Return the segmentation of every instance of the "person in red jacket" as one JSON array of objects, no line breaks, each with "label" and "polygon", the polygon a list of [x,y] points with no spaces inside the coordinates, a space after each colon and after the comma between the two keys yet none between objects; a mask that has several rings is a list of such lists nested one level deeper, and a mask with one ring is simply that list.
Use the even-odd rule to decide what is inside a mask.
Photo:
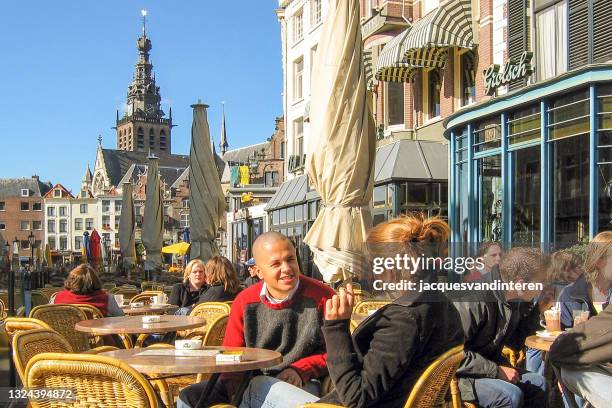
[{"label": "person in red jacket", "polygon": [[[270,406],[275,403],[279,406],[291,406],[291,399],[301,392],[305,393],[297,399],[303,403],[304,397],[313,394],[312,401],[320,394],[320,384],[317,379],[327,374],[325,345],[321,329],[324,318],[324,309],[327,299],[333,298],[334,290],[318,281],[301,275],[295,248],[288,238],[276,232],[269,232],[259,236],[254,245],[253,250],[260,282],[242,291],[233,302],[223,344],[225,346],[252,347],[274,350],[282,354],[284,360],[278,365],[262,370],[262,375],[252,379],[243,395],[241,407],[253,407]],[[237,390],[239,377],[225,375],[210,395],[206,396],[206,405],[227,402]],[[180,393],[177,408],[196,407],[207,383],[203,382],[186,388]],[[287,383],[301,388],[290,387],[291,393],[284,392]]]}]

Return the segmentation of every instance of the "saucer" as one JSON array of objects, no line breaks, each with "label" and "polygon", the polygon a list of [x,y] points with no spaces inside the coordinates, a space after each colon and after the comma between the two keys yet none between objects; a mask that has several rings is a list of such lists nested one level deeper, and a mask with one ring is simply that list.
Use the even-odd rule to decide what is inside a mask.
[{"label": "saucer", "polygon": [[553,341],[563,332],[549,332],[546,330],[536,331],[536,336],[541,339],[548,341]]}]

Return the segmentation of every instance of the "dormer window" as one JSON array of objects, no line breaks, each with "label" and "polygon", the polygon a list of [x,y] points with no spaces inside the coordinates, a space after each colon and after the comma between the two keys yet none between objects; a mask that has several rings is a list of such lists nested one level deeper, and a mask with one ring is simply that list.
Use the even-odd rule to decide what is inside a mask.
[{"label": "dormer window", "polygon": [[21,196],[24,197],[29,197],[30,195],[30,190],[28,189],[21,189]]},{"label": "dormer window", "polygon": [[54,197],[61,197],[61,190],[57,189],[55,190],[54,191]]}]

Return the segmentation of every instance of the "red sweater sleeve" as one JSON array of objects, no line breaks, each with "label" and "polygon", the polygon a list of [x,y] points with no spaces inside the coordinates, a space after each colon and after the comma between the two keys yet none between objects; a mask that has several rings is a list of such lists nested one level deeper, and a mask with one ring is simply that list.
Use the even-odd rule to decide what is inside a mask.
[{"label": "red sweater sleeve", "polygon": [[223,342],[223,346],[245,347],[244,324],[244,297],[239,295],[232,304],[228,322]]}]

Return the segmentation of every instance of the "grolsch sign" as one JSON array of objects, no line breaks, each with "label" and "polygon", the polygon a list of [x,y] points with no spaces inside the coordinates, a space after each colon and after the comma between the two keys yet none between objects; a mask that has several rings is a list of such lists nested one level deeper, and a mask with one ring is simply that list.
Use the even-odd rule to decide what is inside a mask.
[{"label": "grolsch sign", "polygon": [[483,72],[485,83],[485,94],[489,95],[495,93],[498,87],[505,85],[515,80],[531,75],[533,71],[530,63],[533,56],[532,52],[524,51],[518,61],[511,59],[506,62],[502,67],[496,64],[492,64]]}]

